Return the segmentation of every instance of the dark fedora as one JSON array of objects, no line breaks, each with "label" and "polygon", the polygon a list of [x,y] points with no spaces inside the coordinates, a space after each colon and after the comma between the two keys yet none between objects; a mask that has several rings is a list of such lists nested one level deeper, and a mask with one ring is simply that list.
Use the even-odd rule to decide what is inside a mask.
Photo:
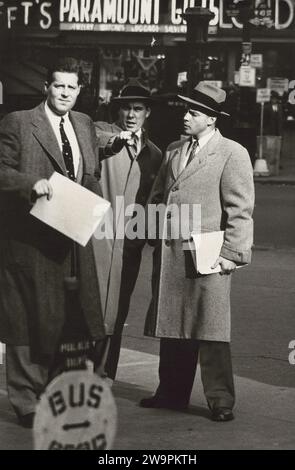
[{"label": "dark fedora", "polygon": [[134,101],[136,100],[144,102],[148,104],[152,101],[151,94],[150,90],[142,85],[137,79],[132,78],[121,90],[118,96],[113,98],[112,101],[116,103],[124,102],[129,101]]},{"label": "dark fedora", "polygon": [[231,116],[222,110],[226,97],[226,92],[222,89],[212,84],[201,81],[192,91],[191,96],[187,96],[177,95],[181,100],[187,103],[193,108],[210,115],[217,116]]}]

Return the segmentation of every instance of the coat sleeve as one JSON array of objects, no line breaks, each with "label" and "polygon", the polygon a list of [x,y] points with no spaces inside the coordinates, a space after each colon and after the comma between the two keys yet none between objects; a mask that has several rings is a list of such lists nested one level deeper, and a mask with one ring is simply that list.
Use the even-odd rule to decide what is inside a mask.
[{"label": "coat sleeve", "polygon": [[21,163],[21,138],[19,121],[16,113],[11,113],[2,119],[0,123],[0,192],[5,193],[14,193],[22,199],[25,199],[29,202],[31,202],[32,189],[34,185],[40,178],[20,171]]},{"label": "coat sleeve", "polygon": [[97,142],[99,149],[99,153],[101,161],[114,155],[118,153],[122,148],[118,149],[118,151],[114,151],[113,144],[119,132],[113,132],[110,125],[107,123],[99,122],[95,122],[95,127]]},{"label": "coat sleeve", "polygon": [[253,171],[249,155],[246,149],[236,143],[224,169],[221,180],[221,198],[226,218],[226,223],[224,241],[221,251],[220,256],[238,263],[239,264],[245,264],[251,262],[251,250],[253,242],[253,222],[252,215],[254,207],[254,192]]},{"label": "coat sleeve", "polygon": [[101,174],[101,166],[100,151],[96,134],[96,129],[94,125],[92,120],[91,119],[89,124],[90,128],[91,140],[95,156],[95,164],[94,177],[98,180],[100,180]]}]

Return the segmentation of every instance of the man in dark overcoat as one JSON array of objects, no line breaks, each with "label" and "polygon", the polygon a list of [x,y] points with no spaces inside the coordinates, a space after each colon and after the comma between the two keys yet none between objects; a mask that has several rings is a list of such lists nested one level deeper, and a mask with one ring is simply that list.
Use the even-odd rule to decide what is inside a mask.
[{"label": "man in dark overcoat", "polygon": [[71,240],[30,215],[30,210],[37,198],[45,197],[51,199],[53,192],[49,179],[55,171],[93,192],[99,194],[98,182],[100,170],[96,149],[96,136],[93,124],[88,116],[72,110],[80,91],[77,71],[72,62],[64,60],[50,70],[45,85],[47,99],[34,109],[10,113],[0,122],[0,212],[1,216],[0,237],[0,340],[7,344],[7,383],[9,399],[22,425],[32,427],[36,402],[45,385],[52,376],[52,368],[56,366],[56,353],[61,342],[68,332],[63,330],[67,319],[67,325],[75,324],[81,330],[81,339],[98,341],[104,338],[104,326],[101,312],[97,277],[91,241],[84,249]]},{"label": "man in dark overcoat", "polygon": [[[253,237],[252,213],[254,202],[253,172],[248,153],[241,145],[223,137],[216,128],[216,118],[226,114],[221,108],[226,96],[225,91],[205,82],[200,82],[189,96],[179,97],[188,106],[184,119],[184,128],[187,138],[173,143],[169,146],[151,196],[151,204],[165,203],[167,209],[162,232],[155,253],[153,295],[146,322],[145,333],[150,336],[160,337],[160,363],[159,368],[160,384],[154,396],[142,399],[141,406],[145,407],[182,409],[188,407],[199,354],[202,380],[205,394],[214,421],[228,421],[232,419],[235,397],[230,348],[230,301],[231,275],[238,265],[250,263]],[[191,244],[189,240],[193,233],[224,232],[223,242],[214,264],[209,267],[209,273],[205,275],[198,272],[198,255],[195,260],[197,268],[193,262],[194,252],[187,249]],[[197,206],[200,210],[200,218],[194,217],[195,211],[191,211],[185,219],[187,227],[183,227],[179,237],[175,236],[184,205]],[[210,273],[211,269],[220,266],[220,272]]]}]

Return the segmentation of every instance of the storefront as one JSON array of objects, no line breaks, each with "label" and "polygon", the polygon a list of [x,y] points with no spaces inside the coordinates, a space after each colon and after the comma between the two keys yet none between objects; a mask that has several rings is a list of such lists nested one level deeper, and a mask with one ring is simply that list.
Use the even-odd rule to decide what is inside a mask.
[{"label": "storefront", "polygon": [[[83,82],[83,93],[78,104],[79,108],[96,119],[111,119],[106,105],[112,95],[116,95],[129,77],[135,76],[151,88],[154,94],[159,94],[179,91],[181,72],[185,71],[187,66],[186,25],[181,15],[187,7],[198,6],[209,8],[214,15],[210,23],[204,61],[201,66],[203,79],[216,81],[231,92],[231,105],[235,116],[232,124],[239,127],[253,125],[256,86],[265,87],[268,78],[277,77],[291,80],[295,78],[295,62],[291,59],[295,49],[295,0],[253,0],[254,7],[250,30],[253,54],[261,58],[256,65],[256,84],[246,92],[246,103],[235,97],[235,84],[241,60],[242,25],[233,11],[234,2],[225,0],[103,0],[10,1],[4,0],[0,5],[0,79],[3,85],[3,105],[0,104],[0,112],[30,107],[40,101],[47,66],[56,56],[65,54],[76,58]],[[175,107],[175,123],[169,126],[169,135],[164,139],[162,145],[178,132],[182,110]]]}]

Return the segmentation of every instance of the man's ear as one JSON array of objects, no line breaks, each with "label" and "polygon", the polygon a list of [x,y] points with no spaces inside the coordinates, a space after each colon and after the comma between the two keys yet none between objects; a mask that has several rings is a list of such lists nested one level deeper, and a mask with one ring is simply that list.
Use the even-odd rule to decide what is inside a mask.
[{"label": "man's ear", "polygon": [[216,123],[217,117],[209,116],[208,125],[210,126]]},{"label": "man's ear", "polygon": [[147,118],[150,116],[151,112],[151,108],[149,107],[147,107],[146,119]]},{"label": "man's ear", "polygon": [[43,91],[47,96],[49,85],[48,81],[47,80],[45,83],[44,81]]},{"label": "man's ear", "polygon": [[78,85],[77,97],[80,93],[81,89],[81,85]]}]

